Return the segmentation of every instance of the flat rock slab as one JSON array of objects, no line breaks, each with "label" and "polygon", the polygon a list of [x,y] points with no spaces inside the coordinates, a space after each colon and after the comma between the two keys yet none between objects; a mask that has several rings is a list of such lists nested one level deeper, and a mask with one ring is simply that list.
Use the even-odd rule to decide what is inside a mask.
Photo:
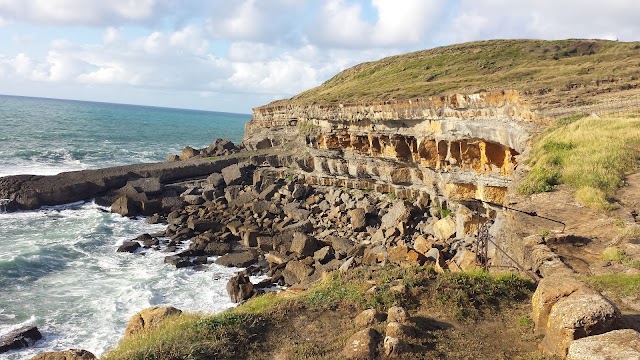
[{"label": "flat rock slab", "polygon": [[258,260],[258,253],[253,250],[246,251],[233,253],[229,253],[222,256],[215,261],[216,264],[225,266],[230,267],[246,267],[254,263]]},{"label": "flat rock slab", "polygon": [[619,359],[640,360],[640,333],[634,330],[628,329],[611,331],[604,334],[582,338],[574,341],[570,346],[567,356],[567,360],[610,360]]}]

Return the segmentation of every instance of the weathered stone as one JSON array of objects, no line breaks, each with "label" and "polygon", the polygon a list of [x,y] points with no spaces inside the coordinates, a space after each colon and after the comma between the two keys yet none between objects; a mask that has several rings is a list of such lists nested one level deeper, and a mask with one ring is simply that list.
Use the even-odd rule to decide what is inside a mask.
[{"label": "weathered stone", "polygon": [[462,248],[458,250],[458,251],[449,263],[449,269],[454,272],[466,271],[478,268],[477,261],[477,255],[473,252],[466,249]]},{"label": "weathered stone", "polygon": [[243,232],[242,237],[242,242],[245,247],[256,247],[258,246],[258,242],[259,232],[254,230],[248,230]]},{"label": "weathered stone", "polygon": [[111,211],[120,215],[128,217],[134,217],[139,213],[133,200],[126,196],[120,196],[111,206]]},{"label": "weathered stone", "polygon": [[325,264],[334,257],[333,253],[334,255],[333,249],[329,246],[325,246],[315,252],[313,255],[314,260],[321,264]]},{"label": "weathered stone", "polygon": [[311,266],[305,264],[301,261],[294,261],[296,260],[288,262],[283,272],[283,276],[285,277],[285,282],[289,285],[293,285],[298,283],[305,282],[309,276],[313,274],[314,270]]},{"label": "weathered stone", "polygon": [[434,225],[434,234],[437,239],[446,240],[448,239],[456,233],[456,225],[455,220],[452,216],[447,216],[437,221]]},{"label": "weathered stone", "polygon": [[386,326],[385,335],[391,337],[397,338],[403,340],[408,340],[416,336],[415,329],[411,326],[394,321],[389,321]]},{"label": "weathered stone", "polygon": [[298,200],[303,199],[306,197],[307,190],[305,186],[300,184],[295,184],[293,189],[291,193],[291,197]]},{"label": "weathered stone", "polygon": [[86,350],[78,349],[71,349],[69,350],[53,352],[47,352],[41,353],[31,358],[30,360],[93,360],[98,358],[94,354]]},{"label": "weathered stone", "polygon": [[584,294],[596,294],[596,291],[587,286],[584,282],[578,280],[573,276],[553,275],[544,278],[540,281],[532,297],[532,318],[534,325],[534,331],[538,334],[544,333],[552,307],[561,299],[573,293],[578,291]]},{"label": "weathered stone", "polygon": [[271,199],[276,192],[277,192],[278,188],[275,184],[270,184],[261,191],[258,197],[261,199],[266,200],[271,200]]},{"label": "weathered stone", "polygon": [[159,178],[154,177],[150,178],[143,178],[134,180],[130,180],[126,185],[133,187],[136,191],[140,193],[144,193],[148,196],[155,196],[161,194],[163,190],[163,186],[161,183]]},{"label": "weathered stone", "polygon": [[427,261],[433,262],[434,266],[434,270],[439,273],[444,273],[444,269],[445,263],[442,255],[440,251],[436,248],[431,248],[425,255]]},{"label": "weathered stone", "polygon": [[289,257],[283,254],[276,251],[271,251],[265,255],[265,259],[266,259],[268,263],[275,264],[279,265],[287,263],[290,259]]},{"label": "weathered stone", "polygon": [[192,146],[186,146],[181,152],[179,156],[180,160],[187,160],[192,158],[200,154],[199,150],[197,150],[191,147]]},{"label": "weathered stone", "polygon": [[628,329],[611,331],[604,334],[585,337],[572,342],[569,348],[567,356],[567,360],[614,360],[619,359],[640,360],[640,333],[634,330]]},{"label": "weathered stone", "polygon": [[272,203],[267,201],[261,200],[256,200],[258,201],[253,201],[252,206],[252,211],[257,214],[261,214],[270,210]]},{"label": "weathered stone", "polygon": [[239,185],[243,184],[247,182],[247,170],[245,166],[241,166],[237,164],[234,164],[227,167],[223,168],[221,172],[223,176],[225,183],[229,186],[235,185]]},{"label": "weathered stone", "polygon": [[305,234],[300,232],[293,233],[293,239],[291,245],[290,251],[298,254],[303,257],[312,256],[316,250],[318,246],[318,242],[313,238]]},{"label": "weathered stone", "polygon": [[141,247],[139,243],[136,241],[124,241],[122,245],[118,247],[117,252],[127,252],[132,253],[136,251],[137,249]]},{"label": "weathered stone", "polygon": [[407,346],[405,342],[400,339],[388,336],[385,336],[383,343],[383,347],[385,355],[390,358],[398,357],[401,354],[407,351]]},{"label": "weathered stone", "polygon": [[224,177],[219,173],[213,173],[207,177],[206,182],[217,188],[219,188],[223,185],[225,184],[224,179]]},{"label": "weathered stone", "polygon": [[207,255],[220,256],[225,254],[231,251],[232,249],[232,245],[228,243],[222,242],[212,242],[207,244],[203,251]]},{"label": "weathered stone", "polygon": [[251,297],[254,293],[254,287],[249,278],[250,277],[245,274],[238,273],[229,280],[226,287],[227,292],[231,299],[235,303],[239,303]]},{"label": "weathered stone", "polygon": [[371,308],[363,311],[359,314],[358,314],[354,320],[355,325],[359,328],[362,328],[371,326],[386,320],[386,314],[378,312],[376,309]]},{"label": "weathered stone", "polygon": [[574,293],[559,300],[551,309],[545,330],[545,336],[540,345],[548,353],[562,357],[566,356],[569,347],[574,340],[589,336],[602,334],[615,329],[619,326],[621,318],[619,310],[608,300],[599,294],[592,294]]},{"label": "weathered stone", "polygon": [[405,223],[411,218],[411,214],[414,209],[412,205],[407,202],[403,201],[398,201],[394,205],[382,218],[381,229],[393,228],[397,228],[401,223]]},{"label": "weathered stone", "polygon": [[400,324],[406,324],[408,323],[410,318],[408,312],[405,308],[397,306],[392,306],[394,307],[389,308],[387,312],[387,320],[389,323],[392,322],[396,322]]},{"label": "weathered stone", "polygon": [[349,338],[342,352],[342,356],[347,359],[355,359],[362,360],[375,358],[378,345],[380,341],[380,334],[375,330],[371,328],[367,328],[356,333]]},{"label": "weathered stone", "polygon": [[354,246],[353,242],[350,240],[346,238],[340,237],[330,237],[332,238],[328,239],[335,252],[342,255],[343,256],[345,256],[350,253]]},{"label": "weathered stone", "polygon": [[378,245],[365,250],[363,259],[363,263],[369,265],[373,265],[387,262],[388,256],[386,248],[382,245]]},{"label": "weathered stone", "polygon": [[269,236],[259,236],[257,239],[257,243],[260,250],[267,252],[273,250],[273,238]]},{"label": "weathered stone", "polygon": [[158,326],[163,321],[169,317],[178,315],[182,313],[181,310],[168,306],[170,307],[153,307],[145,309],[134,315],[130,318],[125,331],[125,338],[126,338],[139,333],[146,332]]},{"label": "weathered stone", "polygon": [[0,336],[0,354],[9,351],[31,346],[34,343],[42,338],[42,336],[37,327],[33,326],[25,326],[18,329],[12,331],[6,334]]},{"label": "weathered stone", "polygon": [[182,197],[187,204],[195,205],[199,205],[204,203],[205,201],[201,195],[186,195]]},{"label": "weathered stone", "polygon": [[231,267],[246,267],[254,263],[258,260],[258,253],[254,250],[249,250],[247,251],[231,253],[226,254],[215,260],[215,263],[219,265]]},{"label": "weathered stone", "polygon": [[421,235],[416,238],[414,242],[413,247],[416,251],[422,254],[426,255],[429,250],[433,247],[433,241],[428,239]]},{"label": "weathered stone", "polygon": [[350,220],[351,226],[354,231],[363,231],[366,227],[366,213],[365,209],[359,208],[354,208],[356,209],[349,210],[347,214],[348,214]]}]

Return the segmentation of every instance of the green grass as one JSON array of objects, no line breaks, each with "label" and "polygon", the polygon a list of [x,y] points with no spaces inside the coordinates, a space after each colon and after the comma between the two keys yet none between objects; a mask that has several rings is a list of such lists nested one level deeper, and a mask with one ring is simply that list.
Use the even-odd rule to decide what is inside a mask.
[{"label": "green grass", "polygon": [[606,275],[593,276],[586,279],[593,287],[600,291],[606,291],[614,294],[619,297],[636,296],[640,293],[640,275],[614,274],[610,274]]},{"label": "green grass", "polygon": [[625,175],[637,169],[640,158],[640,118],[584,118],[558,124],[536,139],[530,160],[531,170],[518,189],[520,193],[529,194],[551,191],[559,184],[567,184],[575,190],[575,197],[581,204],[598,209],[612,209],[614,197],[617,190],[623,183]]}]

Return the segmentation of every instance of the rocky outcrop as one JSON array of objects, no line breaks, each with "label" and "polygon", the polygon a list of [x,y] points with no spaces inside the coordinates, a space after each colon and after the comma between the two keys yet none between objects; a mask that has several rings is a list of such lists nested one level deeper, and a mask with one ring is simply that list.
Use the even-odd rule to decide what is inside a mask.
[{"label": "rocky outcrop", "polygon": [[130,318],[125,331],[125,337],[129,337],[139,333],[147,331],[156,327],[164,320],[169,317],[178,315],[182,313],[182,311],[173,307],[154,307],[145,309],[134,315]]},{"label": "rocky outcrop", "polygon": [[1,336],[0,337],[0,354],[9,351],[31,346],[34,343],[42,338],[42,336],[38,329],[34,326],[26,326],[15,330]]},{"label": "rocky outcrop", "polygon": [[575,341],[570,345],[567,356],[567,360],[613,360],[617,359],[640,360],[640,333],[634,330],[628,329],[612,331],[604,334],[586,337]]},{"label": "rocky outcrop", "polygon": [[31,360],[93,360],[98,358],[94,354],[88,351],[79,349],[72,349],[68,350],[55,352],[49,352],[41,353],[30,359]]}]

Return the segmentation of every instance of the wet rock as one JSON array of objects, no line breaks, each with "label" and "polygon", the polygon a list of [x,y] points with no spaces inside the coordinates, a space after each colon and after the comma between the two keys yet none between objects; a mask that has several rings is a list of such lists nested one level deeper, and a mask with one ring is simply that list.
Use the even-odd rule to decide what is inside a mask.
[{"label": "wet rock", "polygon": [[182,311],[176,308],[168,306],[170,307],[154,307],[145,309],[134,315],[130,318],[125,331],[125,338],[132,336],[132,335],[148,331],[158,326],[163,321],[169,317],[178,315],[182,313]]},{"label": "wet rock", "polygon": [[142,246],[139,245],[141,244],[136,241],[125,241],[122,245],[118,247],[117,252],[127,252],[132,253],[136,251],[136,250]]},{"label": "wet rock", "polygon": [[55,352],[47,352],[41,353],[31,358],[30,360],[93,360],[98,358],[94,354],[86,350],[78,349],[72,349],[68,350]]},{"label": "wet rock", "polygon": [[367,328],[356,333],[349,338],[342,352],[342,356],[347,359],[374,359],[376,355],[376,351],[381,337],[377,331],[371,328]]},{"label": "wet rock", "polygon": [[254,287],[249,278],[246,274],[238,273],[229,280],[226,287],[227,292],[231,299],[235,303],[239,303],[245,300],[250,298],[254,293]]},{"label": "wet rock", "polygon": [[188,267],[193,265],[189,260],[189,259],[176,255],[171,255],[173,256],[166,256],[164,259],[164,263],[168,264],[173,265],[177,268],[181,268]]},{"label": "wet rock", "polygon": [[567,356],[567,360],[591,360],[640,359],[640,333],[634,330],[628,329],[611,331],[604,334],[586,337],[573,341],[569,348]]},{"label": "wet rock", "polygon": [[254,250],[248,250],[240,252],[229,253],[222,256],[215,261],[216,264],[229,267],[246,267],[254,263],[258,260],[258,253]]},{"label": "wet rock", "polygon": [[38,329],[34,326],[25,326],[0,336],[0,354],[8,351],[13,350],[19,349],[31,346],[34,343],[42,338],[42,336]]},{"label": "wet rock", "polygon": [[111,206],[111,211],[126,217],[133,217],[137,216],[138,212],[134,201],[126,196],[120,196]]}]

